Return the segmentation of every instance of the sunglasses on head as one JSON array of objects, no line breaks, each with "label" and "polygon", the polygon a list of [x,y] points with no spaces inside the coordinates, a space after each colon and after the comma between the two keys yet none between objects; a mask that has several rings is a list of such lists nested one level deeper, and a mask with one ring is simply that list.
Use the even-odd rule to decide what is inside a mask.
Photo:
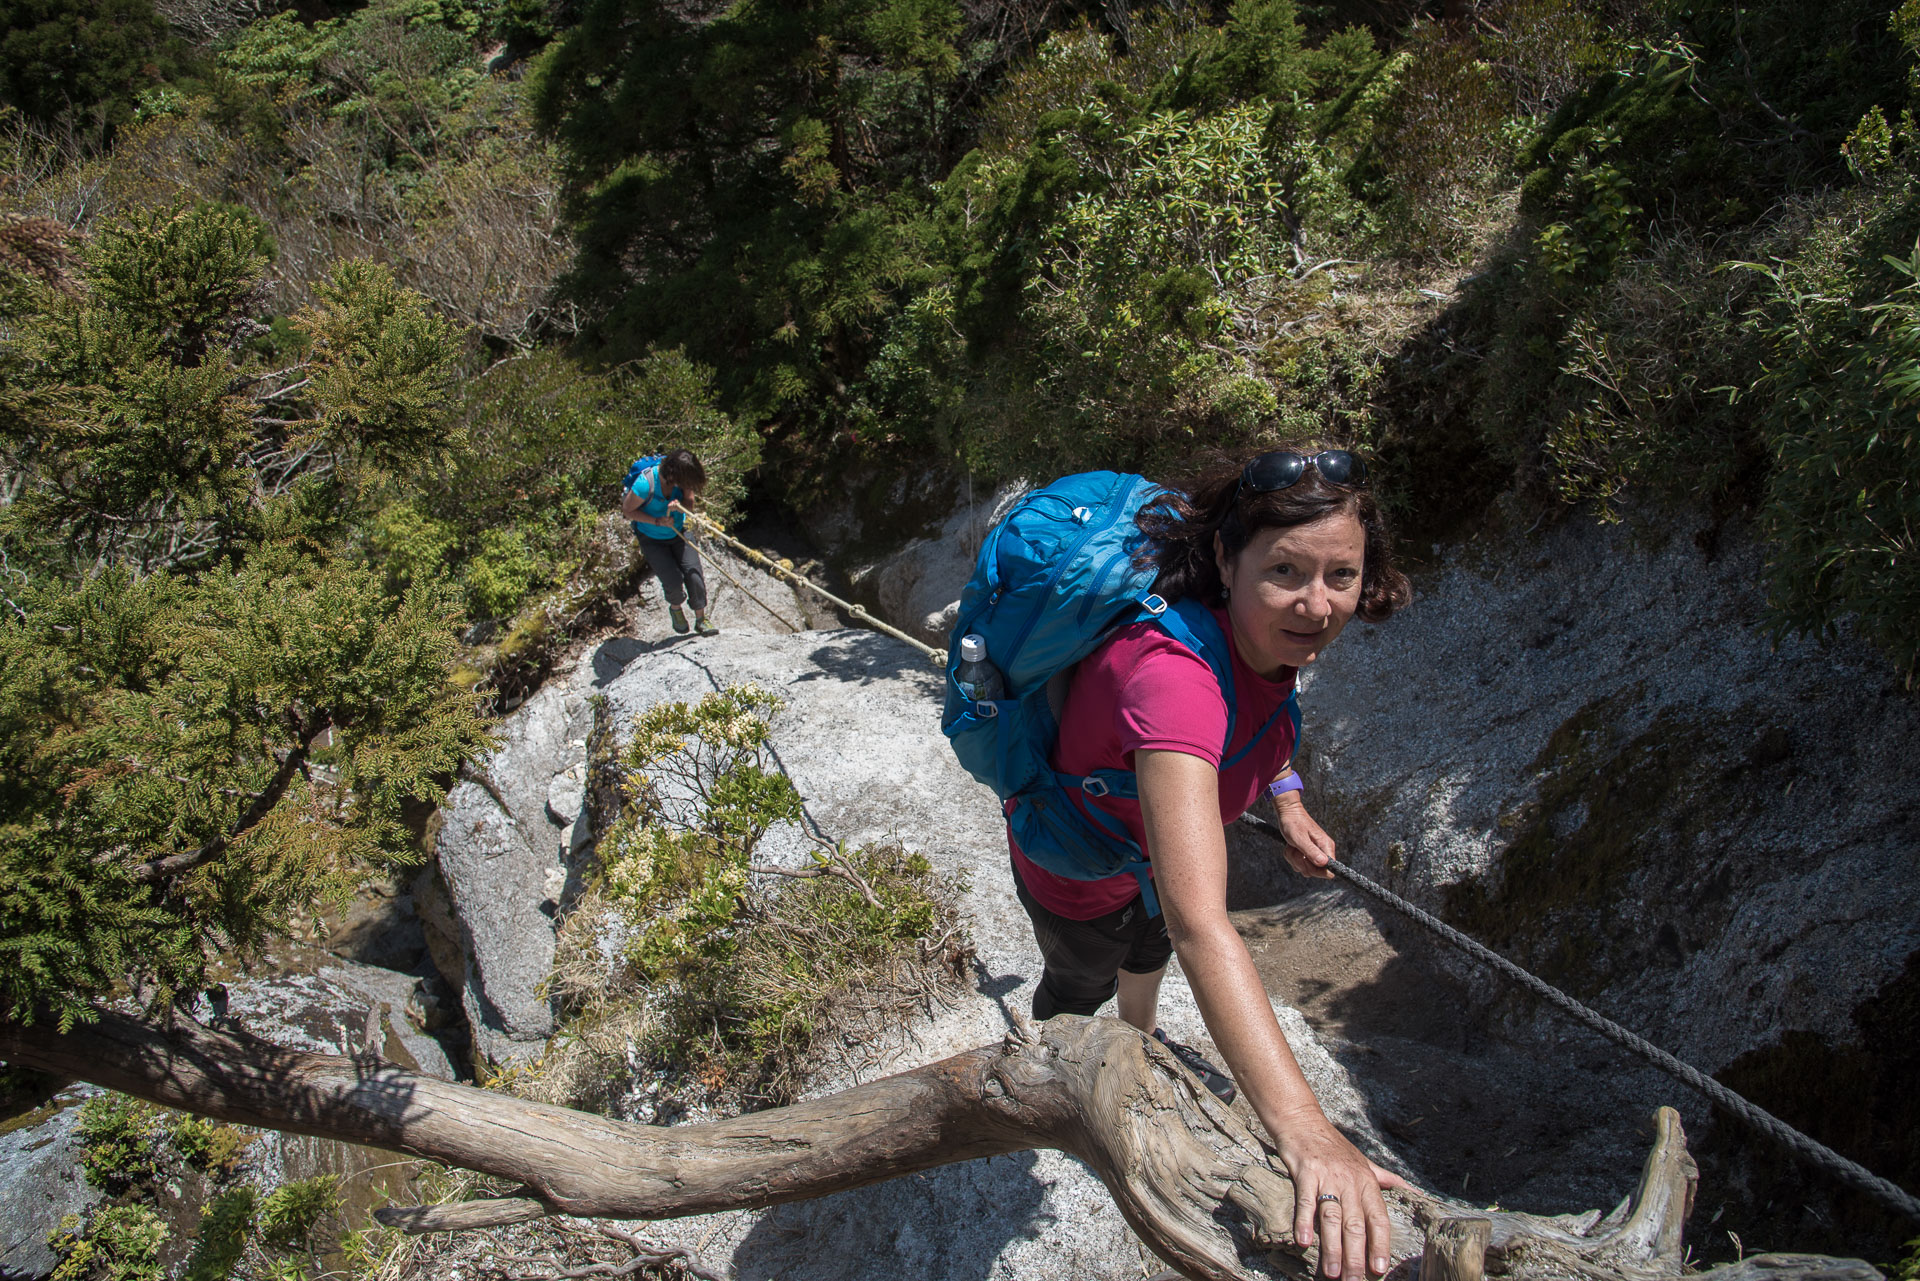
[{"label": "sunglasses on head", "polygon": [[1258,456],[1247,463],[1241,474],[1234,497],[1235,502],[1243,490],[1258,494],[1284,490],[1299,482],[1311,467],[1329,484],[1345,487],[1357,487],[1365,484],[1367,472],[1363,460],[1351,451],[1334,449],[1306,455],[1293,450],[1276,450]]}]

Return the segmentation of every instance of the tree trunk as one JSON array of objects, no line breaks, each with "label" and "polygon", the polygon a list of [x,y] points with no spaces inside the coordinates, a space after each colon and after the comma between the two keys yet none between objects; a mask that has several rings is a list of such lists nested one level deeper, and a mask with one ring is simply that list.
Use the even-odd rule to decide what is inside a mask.
[{"label": "tree trunk", "polygon": [[[1141,1240],[1183,1276],[1210,1279],[1307,1275],[1306,1254],[1291,1238],[1293,1187],[1266,1147],[1157,1043],[1120,1021],[1063,1016],[989,1046],[812,1101],[708,1124],[667,1128],[633,1124],[410,1074],[371,1056],[350,1058],[293,1051],[182,1019],[166,1030],[103,1011],[99,1022],[64,1034],[45,1028],[0,1027],[0,1060],[89,1081],[164,1105],[234,1122],[389,1148],[515,1181],[523,1196],[382,1212],[382,1217],[416,1232],[484,1227],[551,1214],[649,1220],[803,1200],[954,1162],[1045,1146],[1067,1151],[1094,1169]],[[1660,1110],[1658,1139],[1638,1191],[1590,1235],[1559,1220],[1480,1210],[1418,1193],[1388,1193],[1396,1277],[1411,1278],[1430,1229],[1457,1218],[1483,1220],[1485,1270],[1514,1277],[1652,1280],[1681,1273],[1680,1227],[1691,1204],[1695,1174],[1675,1113]],[[1875,1281],[1867,1265],[1805,1255],[1746,1260],[1740,1280]]]}]

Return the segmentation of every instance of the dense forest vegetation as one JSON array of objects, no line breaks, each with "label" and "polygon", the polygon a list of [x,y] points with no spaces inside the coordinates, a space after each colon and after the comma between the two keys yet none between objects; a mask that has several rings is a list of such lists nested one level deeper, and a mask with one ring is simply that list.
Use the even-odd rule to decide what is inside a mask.
[{"label": "dense forest vegetation", "polygon": [[[801,6],[385,0],[339,12],[193,0],[48,6],[9,0],[5,22],[8,564],[37,582],[235,559],[239,531],[181,534],[218,490],[233,522],[300,520],[331,551],[383,575],[390,594],[445,577],[469,619],[510,619],[602,557],[591,532],[629,455],[672,437],[715,456],[729,507],[746,487],[795,510],[857,478],[941,460],[982,480],[1096,464],[1161,471],[1277,436],[1341,439],[1375,452],[1406,526],[1425,534],[1582,503],[1611,516],[1643,494],[1703,507],[1712,522],[1753,518],[1770,548],[1780,624],[1817,630],[1849,617],[1910,673],[1920,608],[1912,557],[1913,233],[1911,98],[1920,10],[1861,2],[1832,7],[1522,0],[1459,6],[1242,0],[1223,11],[879,0]],[[204,282],[195,338],[165,349],[174,370],[231,369],[218,428],[119,402],[117,351],[83,374],[56,350],[72,316],[137,327],[147,302],[106,279],[131,270]],[[413,416],[351,432],[306,365],[330,359],[314,311],[363,289],[389,290],[408,330],[375,363]],[[118,457],[49,428],[51,420],[137,423],[152,442],[194,440],[178,459]],[[49,522],[42,503],[56,490],[72,510]]]},{"label": "dense forest vegetation", "polygon": [[1781,630],[1856,630],[1910,681],[1920,662],[1920,0],[1447,0],[1238,0],[1227,6],[992,0],[373,0],[0,0],[0,1022],[66,1025],[131,976],[151,1009],[204,985],[209,957],[254,945],[307,902],[411,851],[407,804],[432,800],[485,739],[490,679],[625,567],[623,533],[605,519],[629,459],[670,442],[698,449],[717,478],[716,507],[804,510],[855,482],[936,468],[982,481],[1101,465],[1171,474],[1203,455],[1285,438],[1344,442],[1370,452],[1404,530],[1425,539],[1522,528],[1573,510],[1652,521],[1680,511],[1708,548],[1729,525],[1761,540]]}]

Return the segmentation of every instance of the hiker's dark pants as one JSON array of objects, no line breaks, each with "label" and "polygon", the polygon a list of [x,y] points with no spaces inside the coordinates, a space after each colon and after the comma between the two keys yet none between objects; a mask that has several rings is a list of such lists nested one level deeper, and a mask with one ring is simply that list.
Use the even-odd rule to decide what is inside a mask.
[{"label": "hiker's dark pants", "polygon": [[644,557],[660,581],[665,597],[670,605],[679,606],[690,598],[694,611],[703,614],[709,601],[699,552],[682,537],[663,540],[636,535]]},{"label": "hiker's dark pants", "polygon": [[1033,1018],[1043,1021],[1059,1013],[1093,1016],[1116,993],[1118,973],[1150,974],[1165,968],[1173,950],[1163,915],[1150,917],[1140,896],[1113,913],[1082,921],[1059,916],[1037,902],[1022,881],[1016,865],[1013,875],[1019,900],[1033,923],[1036,938],[1046,964],[1033,998]]}]

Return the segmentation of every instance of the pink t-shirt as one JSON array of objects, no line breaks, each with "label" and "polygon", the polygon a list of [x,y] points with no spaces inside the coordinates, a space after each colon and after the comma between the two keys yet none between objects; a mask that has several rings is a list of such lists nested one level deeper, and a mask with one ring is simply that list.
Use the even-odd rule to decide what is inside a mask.
[{"label": "pink t-shirt", "polygon": [[[1095,769],[1133,769],[1133,753],[1142,748],[1179,751],[1219,765],[1228,716],[1220,686],[1207,662],[1152,623],[1136,623],[1118,629],[1075,670],[1061,717],[1061,733],[1052,759],[1055,769],[1081,776]],[[1034,898],[1049,911],[1068,919],[1087,920],[1121,909],[1140,891],[1138,881],[1129,873],[1094,881],[1058,877],[1027,859],[1008,836],[1016,871]],[[1259,744],[1217,778],[1222,825],[1238,818],[1292,757],[1295,745],[1291,717],[1280,715]],[[1239,658],[1225,610],[1213,610],[1230,645],[1237,706],[1231,757],[1269,720],[1295,687],[1296,669],[1286,667],[1277,681],[1260,677]],[[1073,791],[1073,802],[1117,816],[1150,859],[1138,799],[1090,798]]]}]

